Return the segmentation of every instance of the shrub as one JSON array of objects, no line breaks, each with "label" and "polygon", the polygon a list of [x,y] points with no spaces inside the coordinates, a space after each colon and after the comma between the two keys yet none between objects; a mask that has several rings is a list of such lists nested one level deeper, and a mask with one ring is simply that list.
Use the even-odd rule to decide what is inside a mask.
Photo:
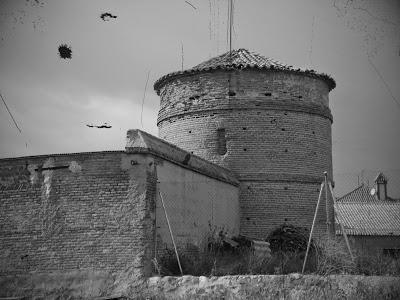
[{"label": "shrub", "polygon": [[298,227],[291,225],[283,224],[270,233],[266,240],[270,243],[270,247],[272,252],[299,252],[306,251],[308,240],[309,235],[309,231],[302,227]]}]

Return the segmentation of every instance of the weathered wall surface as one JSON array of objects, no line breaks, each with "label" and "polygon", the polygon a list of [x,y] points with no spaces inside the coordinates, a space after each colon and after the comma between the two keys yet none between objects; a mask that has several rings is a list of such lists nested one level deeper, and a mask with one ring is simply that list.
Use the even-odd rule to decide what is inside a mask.
[{"label": "weathered wall surface", "polygon": [[[152,244],[154,220],[150,213],[155,201],[155,189],[148,188],[155,185],[154,166],[151,159],[142,155],[126,154],[122,152],[96,152],[62,155],[42,156],[0,160],[0,276],[7,282],[8,275],[21,275],[42,273],[78,271],[98,271],[121,274],[114,279],[121,284],[121,278],[138,277],[149,275],[151,271],[150,259],[153,249]],[[2,293],[7,290],[3,284]]]},{"label": "weathered wall surface", "polygon": [[[264,238],[272,229],[286,221],[310,228],[324,170],[332,179],[332,155],[331,128],[332,116],[330,112],[328,96],[329,89],[326,83],[319,79],[285,72],[249,70],[244,69],[235,71],[219,71],[207,72],[174,78],[160,88],[161,106],[158,117],[159,137],[164,139],[192,153],[230,169],[238,176],[242,184],[240,190],[241,232],[252,237]],[[326,220],[320,220],[317,227],[317,232],[325,232]],[[332,203],[329,210],[333,212]]]},{"label": "weathered wall surface", "polygon": [[148,279],[148,295],[155,295],[160,299],[285,299],[289,300],[352,299],[356,300],[363,299],[400,299],[400,287],[399,278],[393,277],[386,277],[342,275],[324,276],[292,274],[290,275],[271,275],[235,276],[213,277],[208,278],[203,276],[199,277],[188,276],[178,277],[153,277]]},{"label": "weathered wall surface", "polygon": [[181,244],[194,243],[209,230],[208,224],[233,234],[239,232],[238,187],[239,183],[231,172],[143,132],[137,130],[128,132],[128,142],[125,152],[99,152],[52,155],[4,159],[0,159],[0,297],[5,296],[41,295],[45,298],[62,293],[86,298],[114,294],[129,294],[151,274],[152,268],[151,260],[154,256],[157,218],[158,238],[170,246],[170,238],[160,200],[157,195],[159,189],[164,196],[176,239]]},{"label": "weathered wall surface", "polygon": [[[217,232],[222,231],[230,235],[235,235],[239,234],[239,194],[238,187],[195,172],[167,161],[160,161],[157,165],[158,188],[162,195],[174,235],[175,240],[180,246],[184,246],[189,243],[195,246],[200,246],[206,236],[213,231]],[[159,248],[167,247],[172,249],[172,243],[160,197],[158,196],[157,200],[156,219],[158,240],[162,243]]]},{"label": "weathered wall surface", "polygon": [[348,239],[352,248],[362,253],[372,253],[383,254],[383,249],[400,249],[400,236],[365,236],[361,235],[357,236],[353,235],[349,235]]},{"label": "weathered wall surface", "polygon": [[176,146],[140,130],[130,130],[127,134],[126,152],[131,153],[140,153],[155,157],[157,181],[156,227],[157,249],[172,248],[172,243],[159,191],[161,193],[176,242],[181,247],[185,247],[189,244],[193,246],[199,246],[206,236],[213,232],[217,234],[221,231],[229,235],[237,235],[239,231],[239,182],[232,172],[181,149]]}]

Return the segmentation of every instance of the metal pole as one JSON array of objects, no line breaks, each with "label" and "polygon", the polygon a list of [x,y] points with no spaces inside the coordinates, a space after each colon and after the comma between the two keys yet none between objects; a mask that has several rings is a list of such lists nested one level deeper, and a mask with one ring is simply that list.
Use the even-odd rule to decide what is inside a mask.
[{"label": "metal pole", "polygon": [[324,182],[322,182],[320,188],[317,204],[314,216],[311,229],[306,252],[304,261],[302,269],[302,275],[304,272],[305,268],[308,256],[308,255],[313,233],[316,220],[319,207],[322,194],[322,191],[324,187]]},{"label": "metal pole", "polygon": [[230,50],[230,54],[231,56],[232,48],[232,33],[233,19],[232,21],[233,15],[233,7],[232,0],[230,0],[229,3],[230,7],[229,12],[230,10],[230,17],[229,24],[230,28],[229,33],[229,42]]},{"label": "metal pole", "polygon": [[329,202],[330,202],[328,196],[328,184],[327,173],[325,170],[324,174],[325,182],[325,189],[326,215],[327,231],[328,237],[329,239],[333,239],[335,234],[334,229],[334,217],[331,213]]},{"label": "metal pole", "polygon": [[329,183],[329,188],[333,199],[335,212],[336,219],[337,219],[342,232],[345,240],[346,245],[352,260],[354,263],[354,258],[351,249],[346,232],[345,233],[344,227],[338,213],[335,211],[337,211],[336,207],[337,207],[336,203],[336,199],[334,195],[332,186],[330,182]]},{"label": "metal pole", "polygon": [[158,191],[159,193],[162,204],[166,219],[170,234],[171,238],[171,239],[173,243],[174,248],[177,259],[177,260],[181,274],[182,276],[183,274],[183,273],[179,257],[176,245],[174,239],[172,231],[169,220],[166,209],[164,203],[162,195],[160,191],[160,190]]},{"label": "metal pole", "polygon": [[[155,268],[157,268],[157,246],[158,248],[157,241],[157,197],[155,197],[155,206],[154,211],[155,209],[154,216],[154,238],[154,260]],[[156,190],[158,191],[159,187],[158,183],[156,186]]]}]

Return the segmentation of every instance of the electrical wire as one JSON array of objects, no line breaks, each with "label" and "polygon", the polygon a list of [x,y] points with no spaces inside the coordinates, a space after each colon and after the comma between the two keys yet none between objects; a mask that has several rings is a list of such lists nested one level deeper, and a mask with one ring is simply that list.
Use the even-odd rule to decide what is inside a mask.
[{"label": "electrical wire", "polygon": [[12,119],[12,120],[14,123],[19,132],[22,133],[22,132],[16,121],[8,107],[4,98],[3,97],[3,96],[0,92],[0,96],[8,112]]},{"label": "electrical wire", "polygon": [[149,81],[150,69],[147,74],[147,76],[144,92],[142,102],[141,113],[141,117],[140,122],[141,120],[141,126],[143,130],[143,112],[144,104],[146,93],[148,82]]},{"label": "electrical wire", "polygon": [[367,58],[370,64],[373,68],[374,70],[377,74],[385,86],[389,93],[392,99],[398,107],[400,110],[400,103],[396,98],[392,92],[389,86],[385,80],[382,75],[377,68],[373,63],[371,60],[369,55],[367,53]]}]

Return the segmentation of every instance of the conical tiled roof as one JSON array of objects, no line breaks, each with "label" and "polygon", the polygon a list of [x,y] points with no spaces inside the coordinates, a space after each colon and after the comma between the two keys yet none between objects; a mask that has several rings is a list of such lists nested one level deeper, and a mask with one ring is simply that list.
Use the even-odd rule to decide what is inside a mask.
[{"label": "conical tiled roof", "polygon": [[291,66],[282,64],[274,60],[252,52],[242,48],[241,49],[233,50],[208,60],[190,69],[170,73],[157,80],[154,85],[154,88],[157,92],[165,82],[175,77],[190,75],[194,73],[205,72],[221,69],[223,70],[234,69],[242,69],[249,68],[277,70],[285,71],[293,73],[300,73],[312,77],[316,77],[326,81],[331,91],[336,85],[335,81],[329,76],[325,74],[321,74],[317,73],[313,70],[305,70],[295,69]]},{"label": "conical tiled roof", "polygon": [[210,59],[192,68],[192,70],[203,70],[211,68],[226,67],[243,68],[247,67],[268,68],[274,67],[279,68],[291,68],[291,66],[287,66],[269,58],[264,57],[258,54],[250,52],[246,49],[238,49],[231,52],[227,52],[223,54],[216,57]]}]

